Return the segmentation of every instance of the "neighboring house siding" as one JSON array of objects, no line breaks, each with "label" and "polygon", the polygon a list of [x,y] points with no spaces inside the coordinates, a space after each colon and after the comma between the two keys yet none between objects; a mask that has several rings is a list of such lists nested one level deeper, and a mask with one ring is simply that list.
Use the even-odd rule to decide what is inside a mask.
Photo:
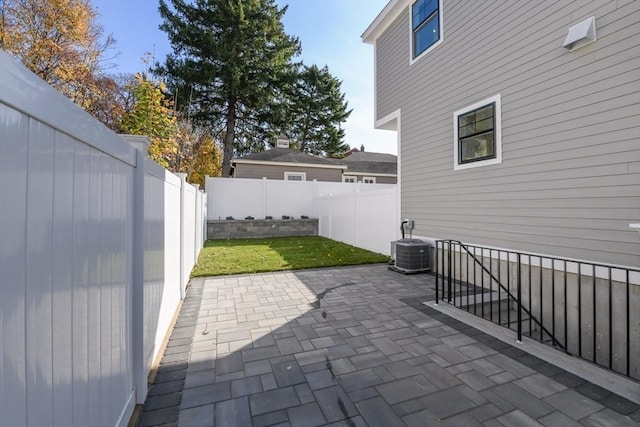
[{"label": "neighboring house siding", "polygon": [[[630,231],[629,224],[640,220],[640,29],[640,1],[615,1],[573,2],[552,0],[535,2],[519,1],[444,1],[444,42],[415,64],[409,65],[409,18],[406,10],[376,42],[377,119],[401,108],[401,216],[417,220],[415,234],[428,237],[457,239],[472,243],[630,266],[640,266],[640,240],[637,231]],[[453,171],[453,112],[496,94],[502,95],[502,164]],[[598,41],[573,52],[561,47],[569,27],[595,14]]]},{"label": "neighboring house siding", "polygon": [[367,174],[359,175],[345,174],[345,176],[351,177],[355,176],[357,182],[362,182],[364,177],[375,177],[376,181],[376,184],[396,184],[397,182],[397,177],[380,176],[372,175],[365,175]]},{"label": "neighboring house siding", "polygon": [[316,180],[321,181],[338,182],[342,182],[342,169],[336,169],[310,168],[295,166],[265,165],[261,164],[251,164],[238,163],[235,167],[235,178],[254,178],[258,179],[262,178],[284,180],[284,172],[299,172],[306,173],[306,181]]},{"label": "neighboring house siding", "polygon": [[397,183],[397,177],[376,177],[376,182],[382,184],[393,184]]}]

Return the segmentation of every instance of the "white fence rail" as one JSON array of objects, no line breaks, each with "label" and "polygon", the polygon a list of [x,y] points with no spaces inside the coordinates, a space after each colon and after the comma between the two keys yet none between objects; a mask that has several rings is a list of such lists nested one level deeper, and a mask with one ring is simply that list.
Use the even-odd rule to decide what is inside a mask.
[{"label": "white fence rail", "polygon": [[122,426],[128,423],[135,404],[145,401],[148,374],[177,309],[190,270],[202,243],[203,215],[204,198],[194,187],[156,165],[142,154],[0,51],[0,220],[0,426]]},{"label": "white fence rail", "polygon": [[390,255],[390,241],[398,239],[399,227],[397,186],[393,184],[377,184],[285,181],[261,179],[235,179],[206,177],[206,186],[209,220],[219,220],[230,216],[236,219],[242,219],[248,216],[259,218],[270,216],[277,219],[284,215],[298,217],[304,215],[319,219],[319,235],[377,252]]}]

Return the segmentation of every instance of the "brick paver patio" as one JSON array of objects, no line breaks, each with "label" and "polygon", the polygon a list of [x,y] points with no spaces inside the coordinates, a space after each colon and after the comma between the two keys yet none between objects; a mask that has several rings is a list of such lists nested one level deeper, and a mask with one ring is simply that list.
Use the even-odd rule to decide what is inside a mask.
[{"label": "brick paver patio", "polygon": [[197,279],[193,280],[138,423],[142,426],[334,426],[564,426],[630,426],[640,424],[640,406],[420,303],[434,299],[434,278],[429,275],[404,276],[390,271],[383,265]]}]

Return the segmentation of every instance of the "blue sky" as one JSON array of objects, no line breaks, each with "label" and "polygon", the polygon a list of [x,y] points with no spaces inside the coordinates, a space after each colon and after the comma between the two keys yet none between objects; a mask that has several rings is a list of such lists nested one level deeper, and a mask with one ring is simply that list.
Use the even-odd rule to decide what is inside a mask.
[{"label": "blue sky", "polygon": [[[286,33],[299,37],[302,45],[301,59],[308,65],[328,66],[331,73],[342,81],[342,89],[353,112],[344,126],[346,133],[345,141],[352,147],[359,147],[364,144],[366,151],[391,153],[396,154],[397,149],[395,132],[373,129],[373,102],[373,47],[362,42],[360,36],[389,0],[275,0],[279,6],[290,5],[283,21]],[[134,73],[144,69],[141,59],[147,51],[154,54],[158,61],[163,61],[170,48],[166,35],[157,28],[161,23],[157,0],[91,0],[100,13],[99,20],[106,33],[111,33],[117,40],[118,57],[112,60],[116,67],[112,71]]]}]

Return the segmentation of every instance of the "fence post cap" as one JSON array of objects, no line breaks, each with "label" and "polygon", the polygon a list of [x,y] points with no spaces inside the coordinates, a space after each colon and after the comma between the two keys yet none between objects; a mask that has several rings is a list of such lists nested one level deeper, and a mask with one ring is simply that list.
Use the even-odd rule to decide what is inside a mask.
[{"label": "fence post cap", "polygon": [[137,150],[144,152],[146,154],[149,146],[151,145],[152,141],[148,136],[140,135],[123,134],[119,134],[119,136],[131,145]]}]

